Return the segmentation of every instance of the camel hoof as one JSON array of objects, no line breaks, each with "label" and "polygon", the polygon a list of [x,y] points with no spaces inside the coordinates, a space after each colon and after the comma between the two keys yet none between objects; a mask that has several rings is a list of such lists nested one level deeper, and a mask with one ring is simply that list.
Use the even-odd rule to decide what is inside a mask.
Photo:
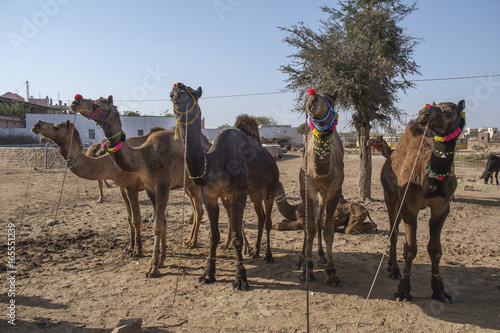
[{"label": "camel hoof", "polygon": [[326,284],[333,287],[340,287],[344,284],[343,283],[338,277],[332,278],[330,277],[326,279]]},{"label": "camel hoof", "polygon": [[318,262],[322,264],[326,264],[327,262],[325,255],[323,254],[324,255],[320,255],[318,261]]},{"label": "camel hoof", "polygon": [[158,269],[156,268],[152,268],[146,273],[145,277],[148,278],[155,278],[159,277],[160,273]]},{"label": "camel hoof", "polygon": [[199,283],[204,284],[211,284],[215,282],[215,278],[207,278],[203,276],[198,279],[198,281]]},{"label": "camel hoof", "polygon": [[185,241],[184,243],[188,249],[193,249],[197,247],[197,243],[189,242],[190,241]]},{"label": "camel hoof", "polygon": [[401,279],[401,273],[399,272],[392,273],[392,271],[389,275],[389,278],[393,279],[397,279],[397,280]]},{"label": "camel hoof", "polygon": [[249,285],[247,281],[234,281],[233,284],[234,290],[238,290],[247,291],[249,290]]},{"label": "camel hoof", "polygon": [[309,273],[309,275],[307,275],[305,274],[307,273],[302,273],[300,276],[300,280],[304,282],[306,281],[306,276],[307,276],[307,281],[310,282],[315,281],[315,277],[313,273]]},{"label": "camel hoof", "polygon": [[445,292],[440,293],[442,294],[437,295],[433,294],[432,297],[433,300],[439,301],[445,303],[452,303],[452,297],[448,294]]},{"label": "camel hoof", "polygon": [[143,257],[143,253],[141,252],[134,251],[129,254],[130,258],[135,259],[137,259]]},{"label": "camel hoof", "polygon": [[399,292],[399,291],[395,293],[394,296],[396,300],[401,302],[405,301],[409,302],[412,301],[412,297],[409,293]]}]

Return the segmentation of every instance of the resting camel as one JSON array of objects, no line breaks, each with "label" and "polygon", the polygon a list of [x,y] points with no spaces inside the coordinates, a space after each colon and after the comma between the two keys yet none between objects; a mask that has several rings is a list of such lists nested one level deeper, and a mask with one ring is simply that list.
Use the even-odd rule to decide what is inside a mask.
[{"label": "resting camel", "polygon": [[[344,230],[345,234],[353,234],[362,233],[373,230],[376,230],[377,226],[373,221],[367,209],[361,204],[354,202],[349,202],[344,199],[342,194],[334,215],[334,227],[335,231],[340,231],[339,227],[344,226]],[[289,204],[286,198],[282,184],[280,182],[279,184],[275,199],[278,209],[283,216],[291,222],[281,222],[276,224],[276,229],[279,231],[290,230],[303,230],[303,223],[305,215],[304,205],[301,201],[299,204],[293,205]],[[321,246],[321,236],[318,234],[318,239],[319,249]],[[365,222],[367,217],[370,221]],[[322,226],[324,228],[324,220]]]},{"label": "resting camel", "polygon": [[[391,278],[401,278],[395,296],[398,300],[411,300],[410,274],[413,260],[417,252],[416,234],[418,212],[426,207],[430,208],[430,217],[429,224],[430,238],[428,246],[428,253],[430,257],[432,276],[431,280],[432,298],[445,302],[451,301],[451,296],[446,293],[440,274],[439,265],[442,253],[440,238],[442,228],[450,209],[450,199],[458,185],[453,169],[454,152],[457,138],[465,123],[464,103],[463,99],[456,105],[452,103],[428,104],[420,111],[416,120],[409,123],[395,150],[382,167],[381,179],[392,232],[390,239],[390,252],[388,264],[388,269]],[[404,245],[404,269],[402,275],[397,263],[396,252],[397,235],[401,218],[404,222],[406,233],[406,241]],[[397,215],[400,208],[401,213]]]},{"label": "resting camel", "polygon": [[[164,267],[166,256],[166,220],[165,213],[171,189],[182,188],[186,184],[185,190],[193,207],[193,217],[194,223],[189,237],[185,244],[193,247],[197,241],[197,236],[203,213],[201,198],[201,189],[197,186],[187,177],[183,166],[184,156],[184,148],[181,142],[174,139],[173,131],[162,130],[150,134],[145,143],[139,147],[132,147],[125,139],[125,133],[122,129],[119,113],[113,102],[112,95],[107,98],[101,97],[97,100],[83,99],[81,95],[77,95],[71,105],[71,110],[81,113],[85,117],[93,120],[101,126],[107,139],[106,146],[110,155],[118,167],[123,170],[138,175],[145,184],[149,195],[152,200],[156,215],[154,227],[154,248],[150,266],[146,274],[146,278],[159,277],[159,267]],[[208,149],[210,145],[208,139],[199,137],[197,142]]]},{"label": "resting camel", "polygon": [[[78,132],[72,123],[68,121],[55,124],[39,121],[33,126],[31,130],[35,135],[41,134],[53,140],[59,147],[59,152],[66,161],[67,168],[79,177],[89,180],[100,180],[111,179],[119,188],[127,209],[130,234],[130,243],[129,250],[133,256],[142,257],[142,244],[140,232],[141,221],[141,217],[138,198],[138,192],[145,189],[144,184],[137,175],[123,171],[116,166],[109,154],[103,155],[94,159],[83,153],[82,143]],[[146,141],[147,136],[139,136],[127,140],[132,145],[137,146]]]},{"label": "resting camel", "polygon": [[[302,281],[315,279],[313,271],[312,249],[316,233],[321,236],[321,231],[324,211],[326,213],[324,235],[327,253],[326,268],[326,284],[333,286],[339,286],[343,283],[337,276],[333,261],[332,251],[335,225],[334,216],[342,191],[342,184],[344,179],[343,146],[336,130],[337,120],[337,115],[333,108],[337,95],[336,91],[331,95],[326,93],[318,94],[312,87],[308,92],[308,96],[305,103],[311,129],[308,134],[305,145],[305,151],[299,175],[301,197],[306,209],[306,228],[304,228],[304,242],[302,252],[297,266],[303,267],[303,271],[300,277]],[[320,257],[324,261],[324,254],[320,246],[318,253]],[[303,262],[307,262],[308,268]]]},{"label": "resting camel", "polygon": [[[278,168],[271,154],[260,144],[258,136],[252,135],[250,128],[257,128],[255,120],[248,117],[239,118],[235,128],[227,129],[220,133],[209,151],[205,150],[200,142],[201,126],[201,110],[198,101],[202,93],[201,86],[196,90],[176,82],[170,95],[173,103],[174,114],[177,119],[176,129],[182,141],[187,145],[186,168],[191,178],[198,185],[202,187],[205,206],[210,222],[211,238],[210,251],[205,270],[199,281],[203,283],[215,283],[216,253],[220,237],[218,223],[219,217],[218,198],[228,201],[230,209],[230,218],[233,245],[236,251],[236,274],[234,284],[236,290],[247,290],[249,286],[243,262],[242,251],[243,242],[242,231],[243,226],[242,221],[247,195],[251,199],[258,216],[259,232],[256,244],[256,249],[260,248],[260,240],[264,224],[267,234],[267,248],[265,258],[267,262],[273,261],[270,244],[270,232],[272,227],[271,214],[274,201],[274,192],[279,180],[279,173]],[[265,209],[261,207],[263,201]]]},{"label": "resting camel", "polygon": [[368,140],[368,145],[372,146],[373,150],[377,150],[381,153],[383,157],[388,158],[389,158],[393,151],[394,151],[387,143],[383,138],[382,136],[375,136],[375,137]]},{"label": "resting camel", "polygon": [[[107,153],[107,151],[103,149],[102,144],[102,142],[98,142],[100,143],[95,143],[88,148],[85,154],[88,157],[98,157],[103,155]],[[104,200],[104,196],[103,189],[104,184],[109,188],[112,186],[106,182],[108,181],[104,180],[97,180],[98,184],[99,192],[99,198],[97,202],[102,204]]]}]

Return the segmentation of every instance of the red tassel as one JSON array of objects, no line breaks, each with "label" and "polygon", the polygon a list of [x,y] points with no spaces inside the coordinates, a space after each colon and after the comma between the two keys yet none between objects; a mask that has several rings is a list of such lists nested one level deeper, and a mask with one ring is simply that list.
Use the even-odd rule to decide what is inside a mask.
[{"label": "red tassel", "polygon": [[76,94],[74,97],[75,100],[82,99],[83,99],[82,95],[80,94]]},{"label": "red tassel", "polygon": [[316,90],[313,88],[309,88],[307,91],[309,96],[314,95],[316,94]]}]

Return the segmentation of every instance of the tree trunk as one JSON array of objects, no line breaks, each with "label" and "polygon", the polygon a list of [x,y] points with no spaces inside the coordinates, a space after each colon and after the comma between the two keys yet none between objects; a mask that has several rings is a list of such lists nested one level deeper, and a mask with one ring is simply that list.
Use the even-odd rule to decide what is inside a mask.
[{"label": "tree trunk", "polygon": [[359,124],[355,124],[357,129],[359,146],[359,157],[360,155],[359,174],[358,184],[359,190],[359,196],[363,199],[371,198],[371,186],[372,164],[372,158],[370,147],[368,144],[371,126],[369,122],[364,122]]}]

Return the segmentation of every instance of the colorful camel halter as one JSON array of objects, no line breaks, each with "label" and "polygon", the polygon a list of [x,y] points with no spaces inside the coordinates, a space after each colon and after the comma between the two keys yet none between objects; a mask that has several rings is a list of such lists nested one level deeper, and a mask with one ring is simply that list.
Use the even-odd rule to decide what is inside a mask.
[{"label": "colorful camel halter", "polygon": [[[109,109],[107,109],[99,108],[95,105],[93,100],[89,98],[89,100],[93,108],[93,111],[88,118],[88,120],[92,119],[93,115],[94,117],[95,112],[101,113],[103,111],[107,111],[108,113],[102,121],[98,122],[96,122],[100,125],[104,122],[111,112],[111,108]],[[74,97],[75,100],[78,100],[83,99],[82,95],[80,94],[76,94]]]},{"label": "colorful camel halter", "polygon": [[[447,142],[455,138],[459,135],[462,130],[459,126],[455,130],[448,134],[442,137],[438,136],[434,136],[434,140],[436,141],[443,142]],[[428,109],[429,111],[433,111],[434,107],[432,105],[428,104],[427,103],[424,107]],[[463,110],[460,115],[465,121],[466,115],[464,111]]]},{"label": "colorful camel halter", "polygon": [[[315,154],[319,156],[320,159],[324,159],[327,155],[328,156],[332,148],[332,138],[326,139],[328,140],[323,140],[323,137],[328,135],[335,131],[336,127],[338,123],[338,115],[328,101],[322,94],[317,94],[324,99],[328,106],[328,113],[324,118],[320,119],[316,119],[307,114],[307,118],[309,121],[309,125],[314,134],[314,140],[313,147]],[[323,126],[316,124],[325,121],[331,116],[329,115],[333,115],[331,121],[327,124]],[[308,96],[316,95],[316,91],[313,87],[308,90]]]},{"label": "colorful camel halter", "polygon": [[[174,114],[176,121],[174,139],[177,140],[179,139],[178,126],[180,124],[186,126],[192,124],[200,115],[201,114],[199,106],[197,102],[189,89],[187,89],[185,85],[182,83],[179,82],[175,83],[173,87],[176,88],[180,88],[186,90],[190,95],[193,101],[193,105],[192,105],[191,109],[188,110],[184,112],[182,112],[176,109],[175,104],[173,104]],[[192,112],[196,105],[197,107],[198,105],[196,114],[192,119],[188,119],[188,115]],[[182,122],[179,115],[186,115],[186,122]]]}]

